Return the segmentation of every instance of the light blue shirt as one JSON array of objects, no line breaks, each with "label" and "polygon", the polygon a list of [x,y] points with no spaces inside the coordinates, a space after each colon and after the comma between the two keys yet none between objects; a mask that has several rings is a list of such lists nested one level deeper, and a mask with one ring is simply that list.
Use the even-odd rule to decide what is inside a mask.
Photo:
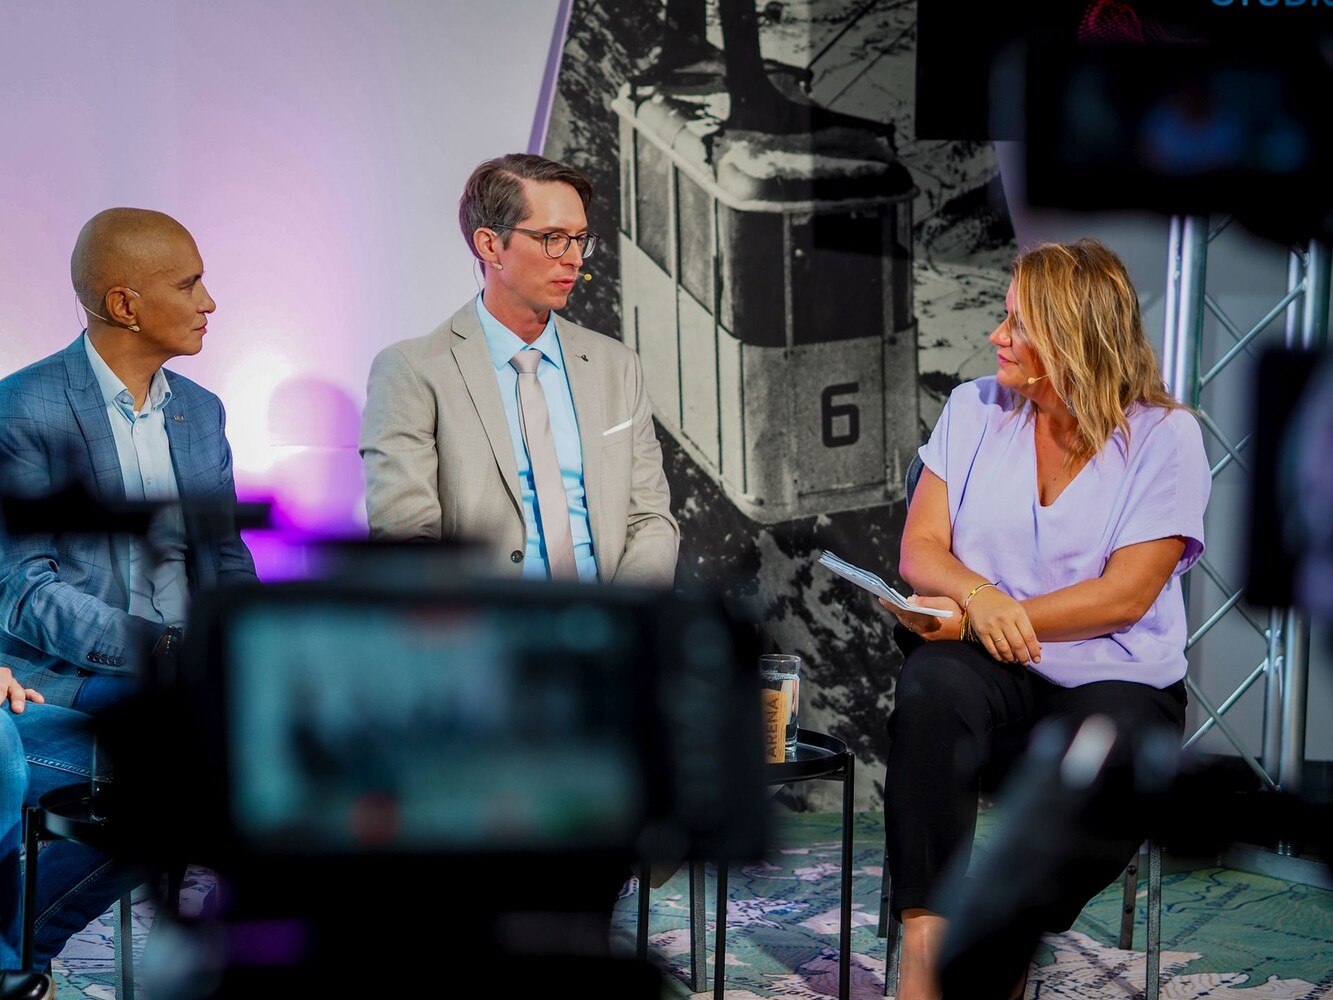
[{"label": "light blue shirt", "polygon": [[509,360],[522,349],[536,349],[543,355],[536,374],[546,400],[554,443],[561,468],[579,580],[594,583],[597,578],[583,474],[582,453],[578,425],[553,314],[538,339],[530,346],[489,313],[479,294],[476,301],[478,315],[495,370],[517,463],[526,531],[526,550],[523,565],[523,577],[549,578],[545,541],[537,513],[537,502],[531,464],[522,433],[518,395],[518,373]]},{"label": "light blue shirt", "polygon": [[[84,347],[105,401],[120,466],[127,501],[176,501],[179,494],[168,441],[163,410],[173,393],[161,368],[154,374],[143,411],[135,412],[133,395],[99,355],[85,331]],[[157,513],[149,527],[148,542],[159,551],[160,562],[155,568],[142,540],[130,539],[116,546],[129,592],[129,613],[166,626],[184,627],[188,606],[188,581],[185,560],[185,536],[181,511],[176,508]]]}]

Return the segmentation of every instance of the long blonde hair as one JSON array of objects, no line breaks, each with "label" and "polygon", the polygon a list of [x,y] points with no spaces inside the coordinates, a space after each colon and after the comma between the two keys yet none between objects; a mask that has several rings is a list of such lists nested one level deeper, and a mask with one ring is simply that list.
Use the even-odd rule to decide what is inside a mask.
[{"label": "long blonde hair", "polygon": [[1044,365],[1053,389],[1076,415],[1077,433],[1066,459],[1068,463],[1090,458],[1103,448],[1119,428],[1127,446],[1130,430],[1126,412],[1136,403],[1171,409],[1182,406],[1168,393],[1153,350],[1143,331],[1138,298],[1122,261],[1098,239],[1086,238],[1068,244],[1046,243],[1020,254],[1011,267],[1016,307],[1027,338]]}]

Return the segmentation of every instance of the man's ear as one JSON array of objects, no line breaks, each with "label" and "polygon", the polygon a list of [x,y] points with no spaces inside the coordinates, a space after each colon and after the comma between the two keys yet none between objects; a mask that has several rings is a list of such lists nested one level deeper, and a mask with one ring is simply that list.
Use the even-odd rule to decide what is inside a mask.
[{"label": "man's ear", "polygon": [[473,232],[473,245],[475,253],[484,265],[497,265],[500,251],[502,247],[498,234],[492,229],[485,227],[480,227]]},{"label": "man's ear", "polygon": [[138,304],[138,295],[125,286],[117,286],[109,289],[104,298],[104,304],[107,310],[106,314],[113,322],[136,331],[139,329],[137,316]]}]

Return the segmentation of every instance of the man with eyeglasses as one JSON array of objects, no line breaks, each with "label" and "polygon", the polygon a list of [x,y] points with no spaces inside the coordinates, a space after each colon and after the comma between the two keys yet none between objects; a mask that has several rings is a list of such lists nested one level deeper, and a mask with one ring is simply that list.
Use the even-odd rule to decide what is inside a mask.
[{"label": "man with eyeglasses", "polygon": [[378,355],[371,369],[360,443],[367,481],[367,510],[372,538],[398,541],[479,540],[492,545],[498,569],[524,577],[672,586],[679,540],[639,358],[621,343],[559,317],[599,238],[588,231],[586,211],[592,197],[592,185],[580,171],[533,154],[510,154],[479,164],[466,183],[458,212],[463,235],[484,273],[484,290],[428,336],[393,344]]}]

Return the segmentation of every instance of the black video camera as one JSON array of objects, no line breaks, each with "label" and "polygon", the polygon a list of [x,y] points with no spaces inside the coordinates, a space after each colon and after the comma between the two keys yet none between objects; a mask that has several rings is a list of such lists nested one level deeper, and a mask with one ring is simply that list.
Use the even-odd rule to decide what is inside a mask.
[{"label": "black video camera", "polygon": [[[587,955],[590,937],[572,932],[590,914],[604,944],[611,904],[632,863],[705,858],[722,862],[759,856],[765,839],[760,725],[750,632],[733,626],[719,601],[706,595],[478,578],[441,571],[445,583],[394,584],[377,572],[345,574],[326,581],[252,586],[206,594],[196,603],[179,660],[160,663],[141,700],[107,719],[105,739],[117,763],[117,813],[122,850],[163,868],[199,862],[219,871],[226,905],[216,920],[196,930],[198,967],[192,981],[221,983],[209,996],[240,995],[262,977],[289,976],[305,988],[347,976],[347,935],[355,934],[357,956],[439,946],[440,939],[496,962],[589,961],[583,972],[616,984],[618,995],[649,995],[657,987],[640,966]],[[418,548],[419,560],[450,559]]]}]

